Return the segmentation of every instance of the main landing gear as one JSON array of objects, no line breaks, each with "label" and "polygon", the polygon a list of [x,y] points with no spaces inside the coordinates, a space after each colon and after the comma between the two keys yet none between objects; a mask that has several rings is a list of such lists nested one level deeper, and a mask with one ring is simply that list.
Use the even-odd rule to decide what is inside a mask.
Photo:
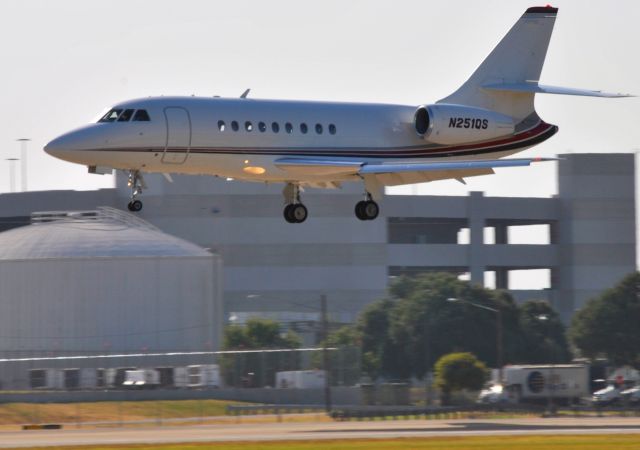
[{"label": "main landing gear", "polygon": [[302,223],[308,218],[308,210],[302,203],[300,197],[300,189],[299,185],[291,183],[287,183],[283,190],[283,194],[286,205],[283,212],[283,216],[288,223]]},{"label": "main landing gear", "polygon": [[379,207],[377,203],[371,199],[371,195],[367,192],[365,195],[365,200],[358,202],[355,207],[355,214],[357,218],[363,221],[370,220],[374,220],[379,214]]},{"label": "main landing gear", "polygon": [[[301,201],[300,196],[300,186],[293,183],[287,183],[283,190],[283,194],[286,206],[283,211],[283,216],[288,223],[302,223],[308,218],[308,210]],[[370,193],[366,191],[364,200],[358,202],[355,207],[355,214],[357,218],[363,221],[369,220],[373,220],[379,216],[379,206],[372,198]]]},{"label": "main landing gear", "polygon": [[141,173],[137,170],[130,170],[128,177],[128,187],[130,187],[132,191],[130,201],[127,206],[129,210],[133,212],[138,212],[142,210],[143,205],[141,201],[135,198],[141,194],[143,189],[145,186],[143,178]]}]

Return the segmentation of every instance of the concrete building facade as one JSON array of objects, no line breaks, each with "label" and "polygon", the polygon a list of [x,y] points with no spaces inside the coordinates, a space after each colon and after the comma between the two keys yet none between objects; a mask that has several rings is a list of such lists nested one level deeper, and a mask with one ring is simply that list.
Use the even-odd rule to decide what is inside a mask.
[{"label": "concrete building facade", "polygon": [[[480,284],[493,277],[495,287],[509,289],[517,300],[548,299],[566,321],[587,300],[636,269],[635,192],[635,163],[633,154],[569,154],[558,163],[559,193],[553,198],[487,197],[476,191],[465,197],[437,196],[385,196],[381,202],[381,216],[375,221],[361,222],[352,214],[355,203],[362,198],[361,186],[348,186],[338,191],[309,191],[302,194],[311,216],[304,224],[287,224],[282,217],[282,186],[243,183],[198,176],[175,176],[172,184],[160,176],[146,176],[149,189],[143,194],[144,208],[141,217],[168,233],[219,253],[223,261],[225,318],[237,321],[256,314],[298,324],[316,321],[319,316],[319,297],[326,293],[332,321],[352,322],[365,305],[383,297],[392,276],[442,270],[467,275],[472,282]],[[125,207],[129,193],[121,176],[116,189],[89,192],[58,192],[7,194],[0,196],[0,210],[5,226],[14,226],[34,210],[81,205]],[[509,280],[513,270],[547,269],[550,278],[546,290],[521,290]],[[546,237],[542,243],[515,243],[510,236],[519,227],[536,225]]]}]

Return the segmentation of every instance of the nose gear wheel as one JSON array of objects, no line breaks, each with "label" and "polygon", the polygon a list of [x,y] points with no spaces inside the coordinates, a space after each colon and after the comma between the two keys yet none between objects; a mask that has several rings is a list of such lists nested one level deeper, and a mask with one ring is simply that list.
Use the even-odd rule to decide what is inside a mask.
[{"label": "nose gear wheel", "polygon": [[130,170],[128,176],[128,180],[127,184],[131,189],[131,195],[130,200],[127,206],[128,210],[132,212],[137,212],[141,211],[143,206],[142,201],[138,200],[136,197],[141,194],[143,189],[146,188],[142,174],[137,170]]}]

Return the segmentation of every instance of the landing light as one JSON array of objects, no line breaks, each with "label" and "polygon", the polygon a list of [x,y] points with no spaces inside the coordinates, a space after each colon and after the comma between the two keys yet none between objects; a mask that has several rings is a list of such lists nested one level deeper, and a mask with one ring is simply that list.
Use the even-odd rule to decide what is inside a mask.
[{"label": "landing light", "polygon": [[255,175],[261,175],[265,173],[266,169],[262,167],[252,166],[248,166],[243,168],[243,171],[250,174]]}]

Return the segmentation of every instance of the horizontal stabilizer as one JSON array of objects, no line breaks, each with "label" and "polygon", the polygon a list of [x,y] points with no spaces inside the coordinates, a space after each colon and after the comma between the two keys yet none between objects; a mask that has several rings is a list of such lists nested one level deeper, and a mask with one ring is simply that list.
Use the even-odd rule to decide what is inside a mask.
[{"label": "horizontal stabilizer", "polygon": [[495,91],[534,93],[541,93],[565,95],[585,96],[596,97],[616,98],[625,97],[634,97],[631,94],[611,93],[601,91],[580,89],[553,86],[541,85],[535,82],[523,82],[525,83],[491,84],[482,86],[483,89]]},{"label": "horizontal stabilizer", "polygon": [[360,169],[359,174],[381,174],[390,173],[413,172],[450,171],[476,169],[490,169],[506,167],[515,167],[528,166],[532,163],[536,162],[551,161],[556,161],[556,158],[520,158],[516,159],[482,160],[442,162],[420,163],[411,163],[369,164],[365,165]]}]

